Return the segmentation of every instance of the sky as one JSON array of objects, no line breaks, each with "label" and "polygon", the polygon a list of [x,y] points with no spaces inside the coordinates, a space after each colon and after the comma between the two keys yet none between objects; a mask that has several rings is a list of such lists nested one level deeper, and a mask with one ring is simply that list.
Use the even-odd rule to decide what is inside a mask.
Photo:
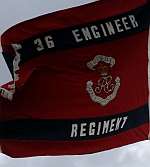
[{"label": "sky", "polygon": [[[138,143],[107,151],[99,153],[87,155],[79,156],[68,156],[50,157],[52,156],[46,157],[39,157],[19,159],[14,159],[7,156],[3,154],[0,154],[0,167],[36,167],[34,166],[43,167],[60,167],[58,166],[65,167],[149,167],[150,151],[150,141],[144,141]],[[0,0],[0,34],[2,34],[5,30],[19,22],[36,17],[37,16],[55,11],[87,3],[92,2],[92,0],[43,0],[45,1],[37,0],[24,0],[26,1],[18,0]],[[8,69],[1,54],[0,56],[0,85],[6,82],[11,79]]]}]

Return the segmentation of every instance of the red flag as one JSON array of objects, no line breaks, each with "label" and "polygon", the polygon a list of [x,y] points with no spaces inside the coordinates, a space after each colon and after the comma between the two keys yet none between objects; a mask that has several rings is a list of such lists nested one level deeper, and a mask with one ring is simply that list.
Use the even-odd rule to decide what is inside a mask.
[{"label": "red flag", "polygon": [[[12,74],[14,80],[13,84],[7,84],[1,92],[1,96],[0,139],[3,153],[15,157],[22,157],[52,155],[63,155],[84,154],[98,152],[114,148],[148,139],[149,127],[148,88],[148,42],[150,15],[150,4],[145,0],[136,0],[132,1],[128,0],[118,0],[117,4],[112,0],[105,0],[45,15],[21,23],[11,28],[2,35],[2,45],[4,57]],[[13,97],[9,98],[10,92]],[[8,88],[13,88],[13,91]]]}]

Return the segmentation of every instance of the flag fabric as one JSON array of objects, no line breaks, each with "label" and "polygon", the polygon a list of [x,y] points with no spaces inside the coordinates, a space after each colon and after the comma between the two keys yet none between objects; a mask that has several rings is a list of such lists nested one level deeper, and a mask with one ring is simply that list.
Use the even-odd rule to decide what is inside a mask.
[{"label": "flag fabric", "polygon": [[54,155],[70,155],[94,153],[118,147],[148,139],[149,131],[148,83],[148,46],[150,15],[150,3],[145,0],[102,0],[81,6],[48,14],[17,24],[5,32],[2,36],[2,45],[4,57],[12,75],[13,81],[1,87],[0,112],[0,143],[2,148],[2,152],[13,157],[24,157]]}]

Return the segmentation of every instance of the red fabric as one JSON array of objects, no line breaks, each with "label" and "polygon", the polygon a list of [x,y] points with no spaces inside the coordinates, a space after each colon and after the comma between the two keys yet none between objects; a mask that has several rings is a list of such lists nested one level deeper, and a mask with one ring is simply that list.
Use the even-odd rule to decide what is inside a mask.
[{"label": "red fabric", "polygon": [[[21,66],[19,71],[20,79],[16,83],[16,92],[12,101],[1,99],[2,112],[0,114],[3,121],[23,118],[38,119],[74,119],[87,118],[112,115],[129,111],[139,107],[147,103],[148,99],[147,70],[148,61],[147,54],[148,30],[135,35],[104,43],[91,45],[87,47],[77,48],[50,53],[46,53],[29,61]],[[19,43],[20,41],[49,30],[58,29],[102,19],[127,12],[144,4],[146,0],[136,0],[132,1],[128,0],[117,0],[117,4],[115,0],[102,0],[86,5],[53,13],[43,16],[21,23],[5,32],[2,36],[2,47],[5,52],[12,52],[8,45],[12,43]],[[47,155],[81,154],[90,153],[106,150],[147,139],[148,131],[148,124],[144,124],[139,127],[130,130],[115,136],[107,137],[90,141],[38,141],[2,140],[2,151],[8,155],[15,157],[21,157]],[[120,78],[120,86],[116,98],[107,105],[103,107],[91,100],[89,95],[86,90],[86,82],[92,80],[95,84],[99,78],[99,74],[87,68],[86,63],[94,59],[95,55],[104,55],[113,57],[116,61],[116,63],[111,71],[111,75],[115,78],[119,76]]]},{"label": "red fabric", "polygon": [[[63,51],[54,54],[50,57],[49,55],[43,55],[43,57],[39,57],[35,60],[31,60],[29,63],[35,64],[39,64],[32,74],[25,85],[20,89],[16,93],[14,100],[3,107],[3,119],[8,120],[14,118],[52,118],[56,119],[61,118],[81,118],[86,115],[94,117],[99,115],[100,113],[104,116],[110,114],[117,114],[117,113],[131,110],[138,106],[142,106],[147,100],[147,92],[145,88],[147,84],[147,56],[140,56],[147,51],[147,41],[148,31],[137,35],[105,44],[95,45],[85,48]],[[89,80],[95,80],[95,82],[99,79],[99,75],[95,72],[89,70],[86,66],[86,62],[87,62],[100,53],[100,51],[104,55],[114,55],[116,61],[116,65],[112,71],[114,77],[120,76],[121,80],[121,87],[118,93],[117,99],[114,100],[112,104],[102,108],[98,105],[93,105],[93,104],[86,91],[86,82]],[[133,68],[133,64],[137,64],[135,68]],[[135,42],[137,48],[133,47]],[[143,79],[138,80],[141,75]],[[9,108],[12,112],[7,112]],[[88,103],[88,107],[84,108]],[[57,110],[60,114],[56,113]]]},{"label": "red fabric", "polygon": [[[120,134],[112,137],[108,137],[100,140],[95,140],[89,141],[89,140],[82,142],[67,142],[69,141],[64,142],[60,142],[54,141],[55,142],[43,141],[36,141],[38,142],[32,141],[17,141],[19,140],[9,141],[5,142],[2,146],[3,153],[15,158],[29,157],[36,156],[47,156],[51,155],[55,156],[62,155],[76,155],[89,154],[101,151],[105,151],[109,149],[117,148],[122,146],[125,145],[138,142],[147,139],[144,134],[147,134],[147,129],[146,131],[148,125],[144,125],[142,126],[137,128],[124,133],[125,134]],[[142,132],[144,133],[142,135],[141,131]]]}]

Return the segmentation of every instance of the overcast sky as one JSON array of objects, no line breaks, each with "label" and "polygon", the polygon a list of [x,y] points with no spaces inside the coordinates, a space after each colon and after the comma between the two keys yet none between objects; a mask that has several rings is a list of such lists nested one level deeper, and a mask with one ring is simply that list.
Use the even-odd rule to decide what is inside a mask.
[{"label": "overcast sky", "polygon": [[[13,159],[6,156],[0,153],[0,167],[61,167],[118,167],[149,167],[150,155],[150,141],[145,141],[139,143],[117,149],[112,150],[90,155],[78,156],[73,156],[51,157],[40,157],[21,159]],[[34,0],[0,0],[1,3],[0,8],[0,34],[13,25],[17,23],[37,16],[43,14],[58,10],[60,9],[67,8],[90,2],[93,0]],[[10,79],[10,77],[7,69],[1,56],[0,57],[0,85]]]}]

